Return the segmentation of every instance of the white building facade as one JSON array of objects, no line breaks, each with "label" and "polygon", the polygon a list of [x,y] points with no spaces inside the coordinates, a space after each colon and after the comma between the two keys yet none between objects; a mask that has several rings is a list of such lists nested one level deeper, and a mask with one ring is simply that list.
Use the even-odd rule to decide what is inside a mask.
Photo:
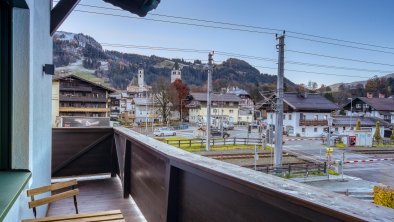
[{"label": "white building facade", "polygon": [[[315,94],[284,93],[284,106],[283,123],[284,131],[290,136],[313,137],[320,137],[328,127],[329,118],[331,118],[331,114],[333,111],[338,109],[338,106],[319,94]],[[263,104],[259,109],[267,111],[267,119],[264,121],[266,125],[269,125],[275,128],[276,120],[276,112],[272,108],[271,104]]]},{"label": "white building facade", "polygon": [[[216,126],[221,121],[236,124],[238,123],[239,111],[239,97],[233,94],[212,94],[211,119],[211,124]],[[187,106],[189,109],[189,122],[195,124],[205,124],[207,117],[207,93],[190,93],[193,99]]]}]

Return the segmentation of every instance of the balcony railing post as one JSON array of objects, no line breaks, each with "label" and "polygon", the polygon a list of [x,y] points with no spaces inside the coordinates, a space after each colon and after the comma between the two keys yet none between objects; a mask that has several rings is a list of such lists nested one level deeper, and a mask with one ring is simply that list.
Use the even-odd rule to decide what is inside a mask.
[{"label": "balcony railing post", "polygon": [[116,175],[118,172],[118,163],[116,149],[116,145],[114,135],[112,139],[111,152],[111,177],[116,177]]},{"label": "balcony railing post", "polygon": [[131,170],[132,146],[131,141],[127,140],[126,141],[126,146],[125,153],[124,166],[123,185],[123,194],[124,198],[128,198],[131,190],[131,186],[130,182],[131,176]]}]

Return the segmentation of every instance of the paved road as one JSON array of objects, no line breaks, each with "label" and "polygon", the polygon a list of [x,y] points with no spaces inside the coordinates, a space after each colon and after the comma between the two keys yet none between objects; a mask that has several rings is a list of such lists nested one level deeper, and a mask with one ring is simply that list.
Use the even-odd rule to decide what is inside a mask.
[{"label": "paved road", "polygon": [[[377,162],[357,163],[345,164],[344,169],[345,175],[347,175],[361,178],[368,181],[382,183],[387,185],[394,186],[394,161],[381,161]],[[315,160],[325,160],[325,152],[326,146],[321,144],[321,141],[288,141],[284,146],[284,150],[292,151],[301,155],[302,156]],[[353,160],[372,159],[375,157],[373,155],[353,153],[345,151],[341,149],[334,149],[333,156],[333,160],[341,160],[344,152],[346,160]]]}]

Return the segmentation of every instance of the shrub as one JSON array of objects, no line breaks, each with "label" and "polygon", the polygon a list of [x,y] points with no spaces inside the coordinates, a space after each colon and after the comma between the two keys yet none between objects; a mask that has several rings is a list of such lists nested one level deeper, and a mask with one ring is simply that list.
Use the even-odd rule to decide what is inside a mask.
[{"label": "shrub", "polygon": [[394,128],[393,128],[390,138],[392,140],[394,140]]},{"label": "shrub", "polygon": [[391,208],[394,208],[394,188],[387,186],[374,186],[373,193],[373,195],[374,203],[379,205]]},{"label": "shrub", "polygon": [[296,137],[300,137],[300,133],[298,133],[297,132]]},{"label": "shrub", "polygon": [[379,144],[382,139],[380,132],[380,123],[378,120],[376,123],[376,128],[374,136],[375,141]]}]

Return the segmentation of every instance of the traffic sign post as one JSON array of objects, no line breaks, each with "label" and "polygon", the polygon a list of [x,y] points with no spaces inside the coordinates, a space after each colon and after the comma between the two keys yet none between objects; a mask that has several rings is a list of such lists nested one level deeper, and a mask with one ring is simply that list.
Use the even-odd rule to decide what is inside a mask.
[{"label": "traffic sign post", "polygon": [[329,170],[331,165],[333,150],[333,148],[329,148],[331,147],[327,148],[326,149],[326,157],[328,169],[327,168],[328,181],[329,179]]}]

